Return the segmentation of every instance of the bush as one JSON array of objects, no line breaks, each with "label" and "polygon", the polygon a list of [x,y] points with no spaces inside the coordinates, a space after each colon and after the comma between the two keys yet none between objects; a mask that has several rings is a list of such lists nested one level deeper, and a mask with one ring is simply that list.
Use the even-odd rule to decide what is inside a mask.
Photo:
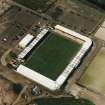
[{"label": "bush", "polygon": [[13,84],[12,87],[13,87],[13,91],[17,94],[19,94],[21,92],[22,88],[23,88],[21,84]]}]

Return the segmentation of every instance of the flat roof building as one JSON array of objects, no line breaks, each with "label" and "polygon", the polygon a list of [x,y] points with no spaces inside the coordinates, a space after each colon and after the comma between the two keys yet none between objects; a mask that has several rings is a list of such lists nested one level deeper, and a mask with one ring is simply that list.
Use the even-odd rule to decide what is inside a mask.
[{"label": "flat roof building", "polygon": [[29,34],[27,34],[19,43],[19,47],[24,48],[31,42],[34,37],[33,35]]}]

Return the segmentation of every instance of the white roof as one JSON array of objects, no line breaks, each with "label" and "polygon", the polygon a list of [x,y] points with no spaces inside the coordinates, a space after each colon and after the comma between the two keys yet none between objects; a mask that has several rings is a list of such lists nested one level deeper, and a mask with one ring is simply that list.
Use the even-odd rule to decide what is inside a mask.
[{"label": "white roof", "polygon": [[21,74],[26,77],[34,81],[35,81],[40,84],[46,87],[46,88],[50,88],[52,91],[54,89],[55,91],[57,87],[54,85],[60,86],[56,84],[56,82],[46,77],[45,76],[38,73],[34,70],[32,70],[28,68],[23,65],[21,65],[17,68],[17,72],[20,74]]},{"label": "white roof", "polygon": [[20,41],[19,45],[20,47],[25,48],[34,37],[33,35],[29,34],[28,34]]}]

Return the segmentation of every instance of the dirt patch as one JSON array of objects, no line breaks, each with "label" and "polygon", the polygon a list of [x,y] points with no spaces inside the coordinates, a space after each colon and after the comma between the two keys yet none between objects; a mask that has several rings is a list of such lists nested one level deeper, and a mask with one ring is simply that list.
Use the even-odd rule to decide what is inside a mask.
[{"label": "dirt patch", "polygon": [[17,98],[17,94],[14,93],[12,85],[14,84],[10,81],[6,79],[0,75],[0,105],[4,105],[5,104],[9,105],[13,103],[13,101]]}]

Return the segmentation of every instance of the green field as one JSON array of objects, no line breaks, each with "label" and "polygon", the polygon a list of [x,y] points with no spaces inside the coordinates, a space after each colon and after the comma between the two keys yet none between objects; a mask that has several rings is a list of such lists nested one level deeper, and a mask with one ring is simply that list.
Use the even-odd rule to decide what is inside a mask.
[{"label": "green field", "polygon": [[13,0],[25,6],[34,10],[38,10],[45,11],[55,0],[50,1],[52,0]]},{"label": "green field", "polygon": [[51,99],[47,98],[49,99],[39,99],[34,102],[38,104],[36,105],[95,105],[93,103],[87,100],[81,99],[67,98]]},{"label": "green field", "polygon": [[26,66],[40,73],[41,74],[42,74],[54,80],[58,79],[57,78],[63,71],[69,62],[75,55],[79,49],[80,49],[81,45],[73,41],[62,37],[58,35],[54,34],[51,33],[46,39],[45,41],[40,44],[38,48],[34,50],[32,54],[27,61],[25,65]]},{"label": "green field", "polygon": [[105,48],[102,48],[98,54],[96,56],[92,62],[89,66],[86,71],[81,78],[79,82],[81,82],[79,83],[85,86],[90,88],[99,92],[101,92],[105,94]]}]

